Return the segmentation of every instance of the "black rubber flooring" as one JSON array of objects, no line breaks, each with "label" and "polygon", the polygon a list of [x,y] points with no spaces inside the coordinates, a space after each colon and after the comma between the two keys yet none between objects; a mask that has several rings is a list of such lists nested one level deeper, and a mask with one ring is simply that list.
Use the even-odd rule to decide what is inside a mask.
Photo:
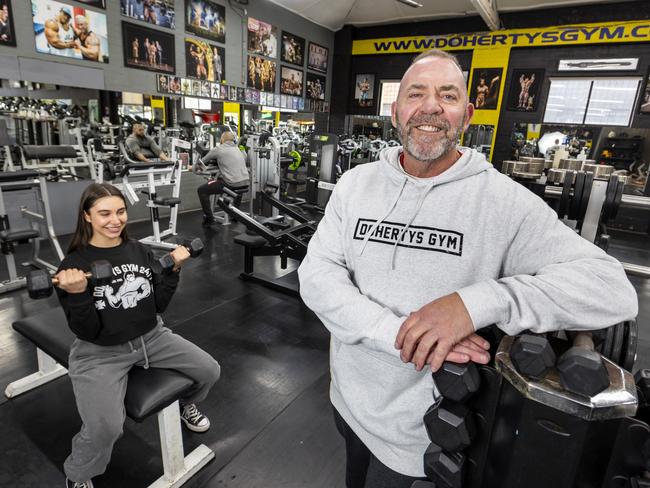
[{"label": "black rubber flooring", "polygon": [[[220,361],[224,375],[200,408],[211,418],[212,428],[206,434],[184,434],[186,453],[203,442],[214,450],[217,457],[184,486],[193,487],[289,488],[308,487],[338,488],[344,486],[344,446],[333,424],[328,396],[328,333],[315,316],[297,299],[239,279],[243,266],[243,250],[231,240],[243,228],[236,224],[213,231],[200,228],[200,213],[181,214],[178,232],[187,237],[201,237],[206,245],[205,253],[185,266],[177,293],[165,315],[165,322],[176,332],[198,344]],[[62,464],[69,452],[71,439],[80,426],[69,380],[64,377],[9,401],[0,394],[0,487],[64,487]],[[123,436],[117,443],[107,472],[94,480],[96,487],[145,487],[162,474],[156,418],[150,418],[141,425],[127,419]],[[0,296],[0,389],[37,369],[34,347],[11,329],[11,322],[18,317],[52,305],[52,301],[31,301],[24,290]],[[640,310],[639,367],[650,367],[650,283],[646,280],[631,278],[639,294]],[[647,237],[615,236],[610,252],[622,260],[646,265],[650,265],[650,248]],[[295,263],[283,271],[276,260],[269,258],[257,269],[269,274],[285,273],[295,268]],[[132,237],[142,237],[150,233],[150,223],[139,223],[129,226]],[[0,268],[0,279],[6,279],[6,270]]]}]

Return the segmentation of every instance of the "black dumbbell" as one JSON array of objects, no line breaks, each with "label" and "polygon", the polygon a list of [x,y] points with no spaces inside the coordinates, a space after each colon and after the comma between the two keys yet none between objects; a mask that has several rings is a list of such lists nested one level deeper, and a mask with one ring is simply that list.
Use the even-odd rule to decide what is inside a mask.
[{"label": "black dumbbell", "polygon": [[424,421],[427,432],[431,441],[438,445],[446,451],[459,451],[469,446],[476,432],[474,421],[471,412],[465,405],[443,398],[428,409],[424,417]]},{"label": "black dumbbell", "polygon": [[445,362],[440,369],[433,373],[432,376],[438,390],[443,397],[458,402],[464,402],[470,398],[480,387],[480,376],[475,364],[471,362],[462,364],[450,362]]},{"label": "black dumbbell", "polygon": [[544,337],[525,334],[519,337],[512,346],[510,352],[510,357],[513,364],[519,373],[538,379],[544,376],[548,370],[552,368],[556,362],[556,356],[548,340]]},{"label": "black dumbbell", "polygon": [[610,385],[609,376],[600,354],[595,351],[591,333],[587,332],[578,332],[575,336],[572,347],[559,358],[557,366],[561,383],[567,391],[591,397],[606,389]]},{"label": "black dumbbell", "polygon": [[[26,283],[29,297],[33,299],[38,299],[48,297],[52,294],[53,286],[58,286],[58,279],[52,278],[48,272],[44,270],[36,270],[27,274],[26,279]],[[97,260],[90,264],[91,272],[85,273],[86,279],[92,279],[96,284],[100,285],[109,283],[112,277],[112,266],[107,260]]]},{"label": "black dumbbell", "polygon": [[447,452],[437,445],[431,442],[424,455],[424,471],[428,478],[439,488],[462,488],[465,469],[465,456],[459,452]]},{"label": "black dumbbell", "polygon": [[[180,245],[185,246],[192,258],[199,256],[203,252],[204,246],[200,238],[196,238],[191,240],[186,240]],[[167,272],[172,270],[175,264],[174,260],[170,253],[165,254],[165,255],[158,259],[158,263],[163,271]]]}]

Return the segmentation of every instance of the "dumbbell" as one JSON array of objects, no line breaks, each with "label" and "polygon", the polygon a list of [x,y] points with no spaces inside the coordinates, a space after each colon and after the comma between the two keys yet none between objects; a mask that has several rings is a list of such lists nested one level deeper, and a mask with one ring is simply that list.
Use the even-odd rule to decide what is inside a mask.
[{"label": "dumbbell", "polygon": [[[26,283],[29,297],[33,299],[38,299],[48,297],[52,294],[53,287],[58,285],[58,279],[52,278],[48,272],[44,270],[36,270],[27,274],[26,279]],[[96,284],[100,285],[109,283],[112,277],[112,266],[107,260],[98,260],[91,263],[90,272],[85,274],[87,279],[92,279]]]},{"label": "dumbbell", "polygon": [[442,398],[428,409],[424,416],[424,424],[431,441],[435,443],[446,451],[459,451],[469,446],[476,432],[475,424],[470,409],[464,405],[445,398]]},{"label": "dumbbell", "polygon": [[573,341],[573,346],[559,358],[557,365],[561,383],[566,390],[586,396],[594,396],[607,388],[610,384],[609,375],[600,354],[595,351],[591,333],[587,332],[578,332]]},{"label": "dumbbell", "polygon": [[510,357],[514,366],[519,373],[538,379],[544,376],[548,370],[552,368],[556,362],[556,356],[550,344],[546,338],[541,336],[536,336],[528,334],[524,334],[519,337],[512,346],[510,352]]},{"label": "dumbbell", "polygon": [[459,452],[447,452],[435,443],[431,443],[424,454],[424,470],[427,477],[439,488],[462,488],[463,480],[465,472],[465,456]]},{"label": "dumbbell", "polygon": [[440,394],[447,399],[462,403],[469,399],[480,387],[480,376],[475,364],[471,362],[462,364],[447,361],[443,363],[442,367],[432,374],[433,379]]},{"label": "dumbbell", "polygon": [[[193,258],[198,256],[203,252],[204,246],[200,238],[195,238],[191,240],[185,240],[181,245],[185,247]],[[172,270],[175,264],[174,260],[170,252],[158,259],[158,262],[163,271],[167,272]]]}]

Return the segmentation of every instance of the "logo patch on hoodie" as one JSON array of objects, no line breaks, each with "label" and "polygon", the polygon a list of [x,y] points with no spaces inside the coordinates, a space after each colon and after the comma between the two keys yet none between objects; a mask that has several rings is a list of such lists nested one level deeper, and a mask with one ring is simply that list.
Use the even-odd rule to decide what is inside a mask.
[{"label": "logo patch on hoodie", "polygon": [[[421,226],[411,226],[404,232],[407,224],[384,221],[373,231],[369,241],[384,244],[393,245],[397,242],[398,247],[403,247],[433,251],[462,256],[463,234],[459,232]],[[377,222],[376,220],[359,218],[357,222],[354,233],[354,240],[364,240]]]}]

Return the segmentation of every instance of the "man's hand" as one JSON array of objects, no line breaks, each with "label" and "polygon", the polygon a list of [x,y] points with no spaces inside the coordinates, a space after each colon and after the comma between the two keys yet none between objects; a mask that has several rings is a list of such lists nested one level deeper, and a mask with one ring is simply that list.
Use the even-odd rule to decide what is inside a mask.
[{"label": "man's hand", "polygon": [[[487,364],[490,358],[489,351],[490,343],[476,334],[472,334],[454,346],[445,359],[445,361],[460,363],[472,362],[482,364]],[[432,352],[427,359],[426,363],[429,364],[434,356]]]},{"label": "man's hand", "polygon": [[[489,344],[481,338],[475,335],[474,326],[461,298],[456,292],[430,302],[415,312],[411,313],[405,322],[401,326],[396,338],[395,347],[401,350],[400,356],[403,362],[413,362],[419,372],[426,363],[430,364],[432,371],[437,371],[445,360],[460,362],[466,362],[477,355],[475,346],[485,349],[489,349]],[[486,362],[490,359],[479,354],[479,359],[486,359],[478,362]]]}]

